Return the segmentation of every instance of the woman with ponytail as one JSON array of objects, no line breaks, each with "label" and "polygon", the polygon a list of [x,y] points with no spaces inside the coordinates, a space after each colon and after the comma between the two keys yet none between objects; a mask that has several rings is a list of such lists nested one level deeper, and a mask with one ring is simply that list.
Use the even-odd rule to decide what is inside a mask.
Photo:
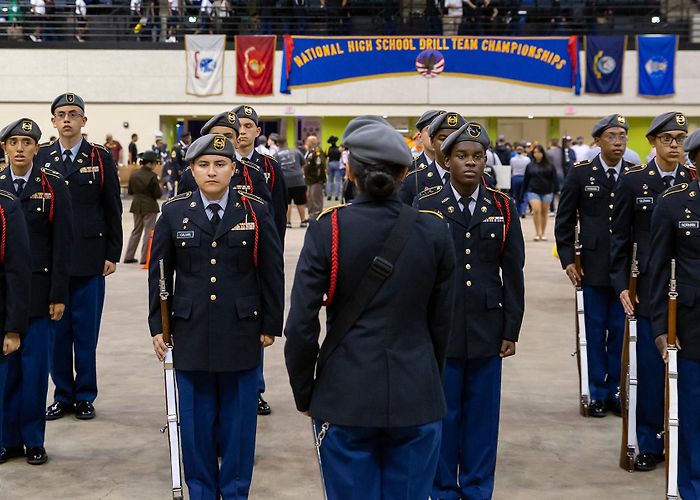
[{"label": "woman with ponytail", "polygon": [[[427,499],[436,470],[445,405],[441,380],[452,310],[455,256],[445,221],[437,212],[423,212],[402,203],[396,192],[413,158],[403,137],[381,117],[363,116],[350,121],[341,142],[348,148],[348,176],[359,191],[352,204],[329,208],[310,225],[297,267],[286,330],[285,358],[298,411],[311,417],[321,465],[327,499]],[[326,305],[326,336],[320,346],[319,310]]]}]

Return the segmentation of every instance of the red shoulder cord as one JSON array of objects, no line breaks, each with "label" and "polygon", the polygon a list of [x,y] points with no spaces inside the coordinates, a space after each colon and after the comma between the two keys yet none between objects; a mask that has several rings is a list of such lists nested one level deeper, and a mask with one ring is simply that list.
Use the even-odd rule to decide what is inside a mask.
[{"label": "red shoulder cord", "polygon": [[338,211],[337,209],[332,212],[331,221],[332,238],[331,245],[331,273],[329,283],[329,288],[326,294],[326,298],[323,302],[324,306],[328,307],[332,302],[336,291],[337,285],[339,265],[339,234]]},{"label": "red shoulder cord", "polygon": [[[104,184],[104,168],[102,160],[100,155],[98,151],[97,156],[99,164],[100,176],[100,189],[103,190]],[[91,167],[94,167],[94,158],[96,150],[96,146],[93,146],[92,149],[90,159]]]},{"label": "red shoulder cord", "polygon": [[248,170],[248,167],[244,164],[246,163],[242,163],[243,174],[244,182],[248,185],[251,194],[254,194],[254,189],[252,180]]},{"label": "red shoulder cord", "polygon": [[689,170],[689,174],[691,178],[693,181],[697,180],[697,170],[695,169],[687,169]]},{"label": "red shoulder cord", "polygon": [[53,223],[54,217],[55,195],[54,191],[45,173],[41,170],[41,176],[42,196],[44,196],[46,192],[50,193],[51,197],[50,201],[49,220],[50,223]]},{"label": "red shoulder cord", "polygon": [[[509,232],[510,227],[511,223],[511,215],[510,206],[507,198],[505,194],[495,191],[491,191],[494,193],[494,200],[495,204],[504,220],[504,227],[503,238],[501,243],[500,252],[501,256],[503,254],[507,236]],[[498,199],[499,195],[503,199],[505,206],[505,214],[504,211],[503,206]]]},{"label": "red shoulder cord", "polygon": [[275,174],[274,169],[270,160],[265,156],[264,155],[263,160],[264,168],[267,170],[270,175],[270,182],[271,180],[270,190],[271,192],[274,188],[275,180]]},{"label": "red shoulder cord", "polygon": [[254,240],[253,259],[254,265],[257,269],[258,265],[258,247],[259,239],[258,224],[257,217],[250,201],[245,195],[241,194],[241,200],[244,206],[247,206],[250,212],[253,219],[254,227]]},{"label": "red shoulder cord", "polygon": [[0,241],[0,264],[4,264],[5,262],[6,235],[6,221],[5,212],[2,206],[0,206],[0,224],[1,228]]}]

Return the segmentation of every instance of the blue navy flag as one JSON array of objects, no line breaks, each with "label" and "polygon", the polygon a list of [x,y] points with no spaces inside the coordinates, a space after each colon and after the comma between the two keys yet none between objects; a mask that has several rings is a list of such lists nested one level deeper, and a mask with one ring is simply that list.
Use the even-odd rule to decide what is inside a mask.
[{"label": "blue navy flag", "polygon": [[674,75],[675,71],[675,56],[678,40],[677,35],[644,35],[637,37],[639,74],[639,94],[645,96],[669,96],[675,93]]},{"label": "blue navy flag", "polygon": [[585,92],[591,94],[622,94],[622,77],[626,40],[626,36],[586,36],[585,41],[586,67],[586,79]]}]

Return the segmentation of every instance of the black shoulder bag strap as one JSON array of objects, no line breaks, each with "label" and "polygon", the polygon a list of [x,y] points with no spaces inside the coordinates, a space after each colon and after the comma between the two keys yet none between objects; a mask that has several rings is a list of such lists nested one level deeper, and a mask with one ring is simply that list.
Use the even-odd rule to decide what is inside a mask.
[{"label": "black shoulder bag strap", "polygon": [[398,219],[388,235],[382,247],[359,283],[357,290],[348,303],[343,305],[333,323],[330,327],[319,353],[317,364],[319,373],[325,362],[339,345],[386,280],[391,275],[395,263],[412,233],[412,229],[418,214],[417,210],[402,203]]}]

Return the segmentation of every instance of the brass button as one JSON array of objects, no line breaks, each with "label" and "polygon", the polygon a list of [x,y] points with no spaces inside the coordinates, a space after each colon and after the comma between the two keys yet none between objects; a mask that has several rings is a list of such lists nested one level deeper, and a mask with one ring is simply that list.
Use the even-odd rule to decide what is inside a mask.
[{"label": "brass button", "polygon": [[44,268],[44,272],[48,272],[49,271],[48,268]]},{"label": "brass button", "polygon": [[215,301],[217,297],[215,294],[213,294],[210,296],[210,300],[212,301]]},{"label": "brass button", "polygon": [[613,209],[614,205],[612,204],[610,204],[609,207],[611,209]]},{"label": "brass button", "polygon": [[470,255],[471,254],[471,250],[470,249],[466,249],[465,252],[466,255]]},{"label": "brass button", "polygon": [[242,243],[243,246],[246,246],[247,244],[246,240],[245,242],[244,240]]},{"label": "brass button", "polygon": [[217,262],[216,259],[211,259],[210,261],[211,265],[216,265]]},{"label": "brass button", "polygon": [[211,283],[215,283],[217,282],[217,278],[213,276],[210,279]]},{"label": "brass button", "polygon": [[92,184],[93,182],[94,181],[89,181],[89,184]]},{"label": "brass button", "polygon": [[642,210],[646,210],[647,208],[646,204],[645,206],[642,207]]},{"label": "brass button", "polygon": [[465,234],[466,238],[470,238],[471,236],[471,234],[472,233],[468,232]]},{"label": "brass button", "polygon": [[466,270],[470,270],[471,269],[471,265],[470,264],[466,264],[465,267]]},{"label": "brass button", "polygon": [[491,233],[491,238],[495,238],[495,234],[493,233]]},{"label": "brass button", "polygon": [[217,242],[215,241],[214,240],[211,244],[212,249],[213,248],[216,248],[217,246]]},{"label": "brass button", "polygon": [[471,287],[472,285],[472,283],[469,279],[467,282],[466,280],[466,285],[467,287]]},{"label": "brass button", "polygon": [[258,316],[258,312],[256,311],[254,311],[253,314],[254,316]]},{"label": "brass button", "polygon": [[614,197],[615,195],[615,194],[613,191],[611,194],[610,192],[610,197]]},{"label": "brass button", "polygon": [[690,231],[686,231],[686,236],[690,236],[691,232]]},{"label": "brass button", "polygon": [[186,246],[186,242],[184,241],[182,241],[181,244],[182,247]]},{"label": "brass button", "polygon": [[592,193],[591,193],[589,193],[589,197],[591,197],[592,199],[593,195]]},{"label": "brass button", "polygon": [[41,212],[41,207],[37,207],[37,211],[40,212]]}]

